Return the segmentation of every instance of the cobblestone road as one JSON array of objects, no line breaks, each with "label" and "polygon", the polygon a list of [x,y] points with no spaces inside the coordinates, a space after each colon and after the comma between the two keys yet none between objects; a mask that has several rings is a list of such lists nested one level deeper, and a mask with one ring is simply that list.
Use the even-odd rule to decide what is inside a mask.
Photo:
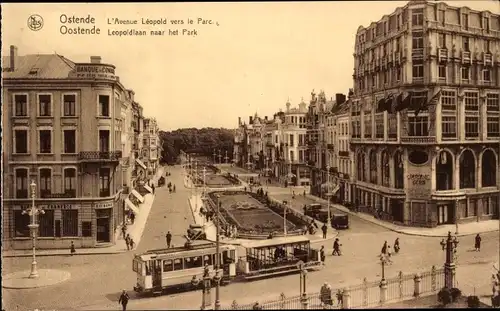
[{"label": "cobblestone road", "polygon": [[[201,292],[174,294],[151,298],[137,298],[131,290],[137,279],[131,269],[133,252],[113,255],[99,256],[74,256],[42,257],[38,259],[39,268],[63,269],[72,273],[72,279],[62,284],[45,288],[21,290],[2,290],[6,310],[49,309],[80,310],[118,310],[117,298],[122,289],[128,289],[132,299],[129,303],[129,310],[160,309],[198,309],[201,301]],[[308,288],[311,292],[318,291],[323,282],[328,281],[336,288],[360,283],[364,276],[369,280],[376,280],[380,278],[380,265],[377,256],[385,239],[392,244],[395,238],[399,236],[401,243],[401,253],[394,257],[394,264],[387,267],[386,273],[388,277],[397,275],[400,270],[406,273],[414,273],[418,270],[429,270],[432,265],[442,266],[445,256],[439,244],[440,238],[435,238],[401,235],[351,216],[352,229],[339,232],[344,256],[338,257],[327,256],[327,265],[322,271],[310,273],[308,279]],[[181,167],[171,168],[172,176],[168,179],[176,184],[177,194],[169,194],[167,188],[157,188],[157,195],[149,217],[146,229],[136,252],[165,246],[165,231],[170,230],[174,235],[173,244],[183,243],[182,235],[193,220],[186,202],[191,191],[182,187]],[[488,271],[494,262],[498,262],[498,233],[483,234],[483,250],[479,252],[471,252],[474,237],[462,238],[459,246],[457,275],[460,283],[468,290],[476,288],[478,296],[489,289],[490,275]],[[221,300],[224,305],[230,305],[235,298],[240,304],[277,298],[282,291],[287,296],[298,295],[299,275],[282,277],[246,283],[235,283],[221,289]],[[30,258],[6,258],[3,262],[2,274],[30,268]],[[297,205],[305,203],[297,198]],[[330,250],[333,245],[325,245]]]}]

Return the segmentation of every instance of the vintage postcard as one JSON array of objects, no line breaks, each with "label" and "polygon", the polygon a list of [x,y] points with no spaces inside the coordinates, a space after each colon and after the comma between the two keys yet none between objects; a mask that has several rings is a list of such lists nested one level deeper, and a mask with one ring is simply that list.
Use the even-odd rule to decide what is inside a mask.
[{"label": "vintage postcard", "polygon": [[500,306],[500,2],[496,0],[445,1],[415,0],[403,1],[92,3],[2,3],[2,310],[236,310],[388,308],[472,308]]}]

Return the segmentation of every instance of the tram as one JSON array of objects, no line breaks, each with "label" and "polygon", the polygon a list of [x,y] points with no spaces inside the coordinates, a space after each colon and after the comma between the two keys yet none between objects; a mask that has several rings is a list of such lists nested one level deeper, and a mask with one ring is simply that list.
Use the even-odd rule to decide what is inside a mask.
[{"label": "tram", "polygon": [[[262,240],[249,241],[241,245],[220,244],[219,252],[221,267],[221,285],[226,285],[233,281],[248,281],[266,277],[275,277],[300,271],[300,269],[315,270],[322,267],[319,250],[313,249],[307,236],[291,236]],[[137,278],[134,290],[139,293],[160,293],[166,290],[174,288],[184,290],[194,290],[203,282],[191,282],[195,279],[202,280],[205,266],[209,266],[210,276],[214,280],[215,273],[216,245],[212,242],[195,240],[187,247],[179,247],[164,249],[151,250],[144,253],[135,255],[133,262],[133,270],[136,274]]]}]

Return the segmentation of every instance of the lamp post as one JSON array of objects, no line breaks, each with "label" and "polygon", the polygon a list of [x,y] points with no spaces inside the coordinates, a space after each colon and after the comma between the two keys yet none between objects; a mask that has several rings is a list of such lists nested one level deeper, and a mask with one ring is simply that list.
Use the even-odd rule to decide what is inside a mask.
[{"label": "lamp post", "polygon": [[215,306],[215,310],[219,310],[220,308],[220,287],[221,275],[220,266],[221,268],[220,261],[220,210],[221,202],[218,202],[217,206],[216,215],[216,270],[217,268],[216,273],[214,280],[216,281],[216,293]]},{"label": "lamp post", "polygon": [[32,205],[29,210],[25,210],[21,213],[31,215],[31,223],[27,226],[29,227],[32,239],[32,259],[31,270],[29,278],[38,278],[39,276],[37,268],[36,253],[36,245],[37,231],[40,225],[36,223],[36,216],[40,214],[44,214],[44,210],[36,208],[35,204],[36,190],[36,185],[33,179],[30,185],[31,189]]},{"label": "lamp post", "polygon": [[227,153],[228,153],[226,149],[225,154],[225,162],[227,165],[228,161],[228,157]]},{"label": "lamp post", "polygon": [[222,156],[221,154],[221,150],[219,148],[218,152],[219,164],[221,164],[221,160]]},{"label": "lamp post", "polygon": [[206,192],[206,171],[207,171],[205,167],[203,169],[203,193],[205,196]]},{"label": "lamp post", "polygon": [[216,164],[216,153],[214,148],[213,155],[213,163]]},{"label": "lamp post", "polygon": [[[207,264],[204,268],[204,270],[202,280],[202,303],[200,309],[203,310],[210,310],[211,302],[211,279],[209,273],[209,268]],[[193,276],[191,283],[194,287],[198,287],[200,283],[200,280],[195,277],[197,276]]]},{"label": "lamp post", "polygon": [[283,218],[284,224],[283,222],[284,228],[284,236],[287,236],[287,222],[286,218],[287,210],[287,205],[288,203],[285,199],[283,202],[284,210],[284,214]]},{"label": "lamp post", "polygon": [[308,301],[306,289],[307,271],[304,263],[301,259],[297,264],[297,266],[300,271],[300,300],[302,305],[302,309],[307,309],[308,305]]},{"label": "lamp post", "polygon": [[440,242],[443,251],[446,251],[446,259],[444,267],[445,277],[445,287],[449,289],[454,288],[455,267],[456,268],[454,260],[454,254],[456,253],[459,242],[456,236],[454,237],[451,236],[451,232],[449,230],[448,235],[446,242],[445,243],[444,239]]},{"label": "lamp post", "polygon": [[387,282],[385,278],[385,266],[388,261],[388,260],[385,254],[382,254],[380,257],[381,266],[382,270],[382,276],[381,281],[379,286],[380,286],[381,291],[380,302],[383,303],[386,301],[387,301],[387,289],[388,285]]}]

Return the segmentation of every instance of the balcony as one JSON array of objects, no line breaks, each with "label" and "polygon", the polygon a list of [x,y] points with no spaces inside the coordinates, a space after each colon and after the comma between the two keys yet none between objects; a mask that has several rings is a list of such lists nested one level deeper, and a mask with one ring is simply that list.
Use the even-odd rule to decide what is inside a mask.
[{"label": "balcony", "polygon": [[462,63],[467,64],[471,64],[471,52],[467,51],[463,51],[461,57],[462,55]]},{"label": "balcony", "polygon": [[75,198],[76,196],[76,190],[67,190],[63,193],[57,193],[41,192],[41,198],[48,199],[54,199],[71,198]]},{"label": "balcony", "polygon": [[405,137],[401,137],[401,143],[412,144],[432,144],[436,143],[436,137],[432,136],[426,136],[422,137],[414,136],[407,136]]},{"label": "balcony", "polygon": [[310,141],[308,141],[307,144],[309,146],[316,146],[318,143],[318,141],[312,140]]},{"label": "balcony", "polygon": [[412,58],[423,58],[424,54],[424,49],[422,48],[414,48],[416,49],[412,49]]},{"label": "balcony", "polygon": [[344,157],[349,157],[349,151],[339,151],[339,156]]},{"label": "balcony", "polygon": [[83,151],[78,154],[78,160],[81,162],[119,162],[122,156],[122,151],[120,150],[116,150],[118,151],[110,151],[106,152],[96,151]]},{"label": "balcony", "polygon": [[396,52],[395,52],[394,56],[394,60],[396,64],[399,64],[401,60],[401,56],[399,51],[398,51]]},{"label": "balcony", "polygon": [[439,50],[438,48],[438,61],[439,63],[443,63],[448,61],[448,50],[444,48],[440,48]]},{"label": "balcony", "polygon": [[274,143],[270,142],[267,142],[266,145],[267,147],[271,147],[271,148],[275,147]]},{"label": "balcony", "polygon": [[483,62],[484,66],[492,66],[493,64],[492,58],[492,54],[490,53],[483,53]]},{"label": "balcony", "polygon": [[334,150],[334,144],[327,144],[327,149],[332,150]]}]

